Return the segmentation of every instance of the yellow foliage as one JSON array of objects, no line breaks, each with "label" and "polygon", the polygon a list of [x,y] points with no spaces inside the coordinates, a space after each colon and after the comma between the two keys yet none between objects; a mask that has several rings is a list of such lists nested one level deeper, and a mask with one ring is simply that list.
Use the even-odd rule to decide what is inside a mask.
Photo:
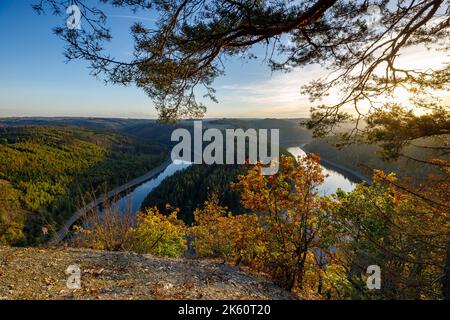
[{"label": "yellow foliage", "polygon": [[220,206],[217,195],[213,195],[210,200],[206,201],[203,210],[197,209],[194,214],[196,224],[190,228],[189,233],[193,240],[198,257],[220,257],[227,261],[235,261],[236,263],[245,262],[249,263],[253,261],[255,256],[261,253],[264,249],[261,242],[262,229],[258,222],[258,218],[254,215],[242,215],[234,216],[225,208]]},{"label": "yellow foliage", "polygon": [[141,253],[148,253],[160,256],[179,257],[186,249],[186,228],[182,220],[177,219],[178,209],[175,210],[168,215],[161,214],[157,208],[152,208],[148,210],[146,214],[139,214],[137,228],[133,229],[131,249],[136,252]]}]

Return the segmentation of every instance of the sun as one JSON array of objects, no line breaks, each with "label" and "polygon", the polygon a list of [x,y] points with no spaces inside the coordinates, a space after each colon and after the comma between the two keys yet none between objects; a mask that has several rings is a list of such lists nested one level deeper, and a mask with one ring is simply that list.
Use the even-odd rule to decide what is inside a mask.
[{"label": "sun", "polygon": [[403,106],[403,107],[407,107],[411,106],[411,98],[413,98],[413,95],[406,89],[402,87],[395,88],[392,96],[393,102],[395,102]]}]

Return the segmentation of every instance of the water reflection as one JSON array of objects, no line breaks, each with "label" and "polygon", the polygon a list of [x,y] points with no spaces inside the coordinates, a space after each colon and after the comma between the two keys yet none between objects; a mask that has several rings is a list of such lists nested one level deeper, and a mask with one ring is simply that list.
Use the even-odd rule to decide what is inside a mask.
[{"label": "water reflection", "polygon": [[149,193],[154,189],[159,186],[162,181],[166,178],[181,170],[188,168],[192,163],[176,160],[168,166],[167,166],[165,170],[155,178],[152,179],[142,184],[134,189],[124,197],[118,199],[117,203],[114,205],[118,205],[120,212],[124,212],[127,210],[131,210],[132,213],[137,213],[140,209],[143,202]]},{"label": "water reflection", "polygon": [[[160,185],[161,182],[166,178],[181,170],[188,168],[192,163],[176,160],[171,164],[158,176],[142,184],[134,189],[127,195],[118,199],[115,205],[119,205],[120,212],[124,212],[131,209],[131,213],[135,213],[139,211],[144,200],[150,192]],[[323,195],[329,195],[335,193],[340,188],[347,192],[352,191],[355,187],[356,183],[344,175],[330,168],[322,166],[325,177],[326,175],[325,181],[318,189],[319,193]],[[296,157],[306,155],[305,151],[298,147],[292,147],[287,149],[287,151]]]},{"label": "water reflection", "polygon": [[[349,178],[342,174],[330,168],[328,168],[322,165],[323,173],[325,176],[325,180],[323,184],[318,187],[319,193],[323,195],[329,195],[335,193],[339,188],[347,192],[352,191],[356,185],[355,181],[350,180]],[[292,147],[287,149],[287,151],[297,158],[298,157],[305,156],[306,152],[299,147]]]}]

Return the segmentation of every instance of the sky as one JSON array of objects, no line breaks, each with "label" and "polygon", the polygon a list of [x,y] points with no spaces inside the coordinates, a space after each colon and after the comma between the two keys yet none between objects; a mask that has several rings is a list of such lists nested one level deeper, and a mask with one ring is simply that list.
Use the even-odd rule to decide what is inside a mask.
[{"label": "sky", "polygon": [[[30,6],[38,0],[0,0],[0,109],[0,117],[40,116],[103,117],[139,118],[157,118],[157,113],[149,97],[141,90],[132,86],[105,85],[101,80],[90,75],[87,64],[82,61],[72,61],[67,63],[63,55],[65,43],[52,33],[52,29],[66,20],[65,16],[56,17],[50,14],[38,16]],[[226,75],[217,79],[214,84],[219,102],[218,104],[205,100],[208,110],[206,117],[257,117],[292,118],[308,116],[311,105],[306,97],[300,95],[300,87],[325,73],[319,66],[313,65],[287,73],[274,73],[260,60],[245,62],[239,59],[232,59],[225,62],[226,68]],[[133,21],[131,13],[121,9],[113,9],[106,12],[113,36],[113,41],[109,49],[113,52],[115,57],[125,59],[131,55],[133,45],[129,30]],[[426,52],[415,50],[405,62],[430,60]],[[151,17],[144,11],[136,14],[144,21],[150,21]]]}]

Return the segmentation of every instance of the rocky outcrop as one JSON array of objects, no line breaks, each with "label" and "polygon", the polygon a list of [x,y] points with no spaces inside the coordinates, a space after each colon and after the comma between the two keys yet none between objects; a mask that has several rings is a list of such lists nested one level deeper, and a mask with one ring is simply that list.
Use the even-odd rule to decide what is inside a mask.
[{"label": "rocky outcrop", "polygon": [[[121,252],[111,252],[66,248],[18,248],[0,247],[0,299],[162,299],[296,299],[291,293],[273,284],[267,276],[260,274],[252,274],[241,269],[229,266],[218,261],[209,260],[173,259]],[[78,266],[81,271],[81,289],[69,289],[67,285],[68,276],[65,272],[69,266]]]}]

